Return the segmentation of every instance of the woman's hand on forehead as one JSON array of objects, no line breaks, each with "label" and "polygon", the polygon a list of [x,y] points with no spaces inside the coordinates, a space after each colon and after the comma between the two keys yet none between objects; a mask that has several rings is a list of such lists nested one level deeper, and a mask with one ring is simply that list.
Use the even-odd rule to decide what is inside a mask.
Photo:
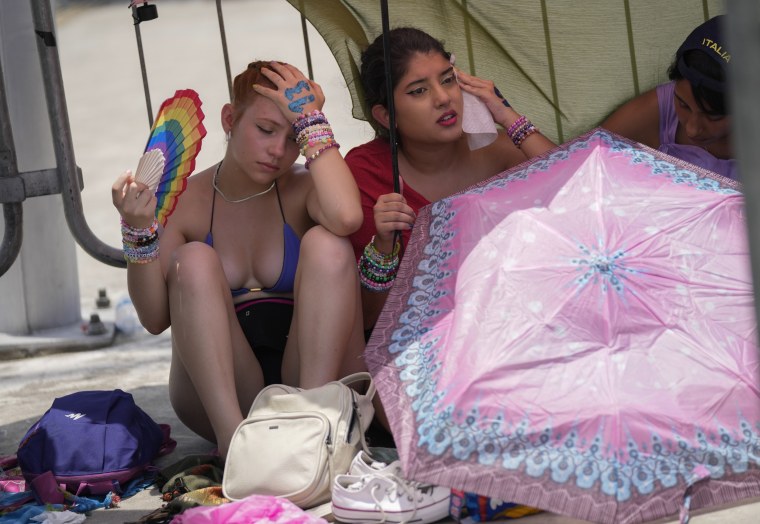
[{"label": "woman's hand on forehead", "polygon": [[299,69],[289,64],[275,62],[271,62],[268,68],[262,68],[262,73],[277,86],[276,90],[256,84],[253,87],[258,93],[268,98],[277,104],[285,117],[291,122],[295,121],[298,116],[316,110],[321,110],[325,99],[324,95],[319,85],[305,77]]}]

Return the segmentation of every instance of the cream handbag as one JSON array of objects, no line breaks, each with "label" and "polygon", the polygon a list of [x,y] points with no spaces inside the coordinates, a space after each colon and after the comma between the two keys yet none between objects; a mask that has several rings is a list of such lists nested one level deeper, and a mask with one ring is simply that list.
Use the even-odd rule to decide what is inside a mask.
[{"label": "cream handbag", "polygon": [[[283,496],[305,510],[330,500],[332,479],[337,475],[347,473],[351,461],[359,450],[367,450],[365,433],[374,415],[372,400],[376,391],[369,373],[363,372],[308,390],[282,385],[271,385],[263,389],[256,397],[246,418],[238,427],[233,435],[226,460],[222,486],[225,497],[238,500],[252,494]],[[366,394],[360,394],[349,386],[364,381],[369,382]]]}]

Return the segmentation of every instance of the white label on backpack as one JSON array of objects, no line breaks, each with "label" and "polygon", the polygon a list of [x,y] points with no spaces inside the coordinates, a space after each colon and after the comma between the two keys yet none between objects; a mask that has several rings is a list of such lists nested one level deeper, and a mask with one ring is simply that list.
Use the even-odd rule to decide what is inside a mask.
[{"label": "white label on backpack", "polygon": [[71,413],[69,414],[64,416],[67,418],[69,418],[73,420],[78,420],[86,415],[87,414],[77,413]]}]

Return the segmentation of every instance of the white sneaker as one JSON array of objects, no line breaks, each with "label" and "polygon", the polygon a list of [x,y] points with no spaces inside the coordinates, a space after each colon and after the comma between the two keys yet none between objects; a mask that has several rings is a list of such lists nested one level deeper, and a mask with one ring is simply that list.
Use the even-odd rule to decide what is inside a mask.
[{"label": "white sneaker", "polygon": [[349,523],[392,523],[403,524],[407,523],[422,524],[431,523],[447,517],[449,513],[450,488],[422,484],[405,480],[391,474],[383,475],[377,474],[358,475],[338,475],[334,480],[332,488],[332,512],[336,520]]},{"label": "white sneaker", "polygon": [[367,453],[361,449],[352,460],[348,471],[348,475],[359,476],[377,474],[384,476],[394,476],[402,478],[403,474],[400,461],[396,460],[387,465],[385,462],[375,460]]}]

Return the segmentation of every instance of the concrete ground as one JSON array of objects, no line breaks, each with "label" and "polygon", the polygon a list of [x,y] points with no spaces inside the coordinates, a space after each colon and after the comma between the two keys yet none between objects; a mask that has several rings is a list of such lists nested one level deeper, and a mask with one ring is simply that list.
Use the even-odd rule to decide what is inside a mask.
[{"label": "concrete ground", "polygon": [[[11,337],[0,333],[0,456],[14,453],[23,434],[49,407],[54,398],[80,390],[120,388],[133,394],[137,403],[158,422],[170,424],[178,446],[172,454],[159,460],[158,466],[171,464],[185,455],[208,452],[215,446],[192,434],[177,419],[169,405],[167,386],[170,358],[170,333],[154,336],[139,332],[129,337],[113,333],[113,303],[127,290],[125,271],[102,264],[77,248],[83,319],[96,311],[107,326],[104,335],[88,336],[79,324],[27,337]],[[135,167],[149,129],[133,29],[126,1],[95,6],[91,3],[69,2],[57,13],[58,38],[77,163],[82,168],[85,181],[83,196],[85,214],[93,232],[107,244],[119,246],[118,217],[110,202],[110,185],[121,170]],[[159,19],[141,25],[154,109],[178,88],[192,87],[199,92],[206,110],[208,134],[197,162],[201,168],[221,159],[224,142],[217,115],[228,94],[214,1],[208,0],[158,1]],[[223,5],[233,73],[255,58],[275,57],[306,68],[301,38],[299,15],[283,0],[224,0]],[[316,79],[325,90],[328,102],[325,108],[344,151],[372,137],[368,125],[350,118],[350,102],[337,66],[318,35],[312,30],[310,36]],[[86,522],[121,523],[134,521],[163,505],[154,487],[124,501],[118,509],[94,511]],[[760,499],[695,515],[691,521],[697,524],[754,524],[760,521]],[[552,514],[542,514],[522,519],[527,524],[576,524],[580,521]],[[97,309],[94,303],[100,288],[107,290],[112,307]]]}]

